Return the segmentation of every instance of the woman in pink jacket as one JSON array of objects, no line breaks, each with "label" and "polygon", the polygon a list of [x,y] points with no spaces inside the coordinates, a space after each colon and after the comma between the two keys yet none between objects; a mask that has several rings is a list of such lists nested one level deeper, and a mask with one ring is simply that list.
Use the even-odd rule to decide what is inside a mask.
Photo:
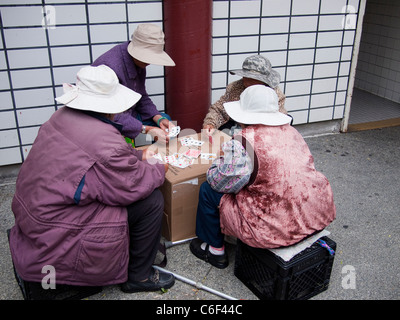
[{"label": "woman in pink jacket", "polygon": [[120,125],[112,121],[115,114],[128,109],[140,99],[141,95],[119,84],[118,79],[113,70],[106,66],[84,67],[78,72],[76,85],[64,85],[65,94],[55,100],[65,105],[57,111],[43,124],[28,156],[21,167],[11,208],[15,216],[15,224],[10,233],[10,247],[15,269],[23,280],[40,283],[44,276],[42,268],[49,265],[54,267],[56,284],[88,286],[99,286],[123,283],[122,290],[128,292],[154,290],[171,287],[174,283],[174,278],[171,274],[160,273],[152,268],[159,244],[163,209],[163,197],[158,188],[163,184],[168,166],[158,163],[146,161],[151,157],[151,151],[137,151],[126,143],[120,132]]},{"label": "woman in pink jacket", "polygon": [[274,248],[293,245],[316,232],[322,230],[334,220],[336,213],[331,187],[327,179],[315,169],[313,158],[305,141],[295,128],[290,125],[291,117],[279,112],[277,95],[272,89],[262,85],[254,85],[246,89],[241,95],[239,101],[225,103],[224,108],[231,118],[241,124],[242,130],[230,141],[225,143],[222,148],[224,155],[213,163],[207,173],[207,181],[201,186],[197,213],[196,230],[198,238],[192,241],[190,247],[193,254],[219,268],[228,267],[228,259],[224,249],[224,235],[230,235],[238,238],[243,242],[251,246],[261,248]]}]

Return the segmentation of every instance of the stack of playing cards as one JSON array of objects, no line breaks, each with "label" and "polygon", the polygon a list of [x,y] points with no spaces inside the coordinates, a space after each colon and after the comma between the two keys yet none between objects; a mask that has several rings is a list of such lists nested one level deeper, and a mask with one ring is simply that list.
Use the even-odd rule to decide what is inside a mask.
[{"label": "stack of playing cards", "polygon": [[180,141],[182,146],[202,146],[204,143],[204,141],[197,140],[191,137],[187,137],[185,138],[181,138]]},{"label": "stack of playing cards", "polygon": [[175,126],[171,128],[171,132],[169,132],[168,136],[171,138],[176,137],[180,132],[180,126]]},{"label": "stack of playing cards", "polygon": [[194,162],[194,158],[190,158],[182,154],[177,153],[173,153],[175,154],[169,156],[165,156],[164,159],[165,162],[177,167],[181,168],[185,168],[188,166],[193,164]]}]

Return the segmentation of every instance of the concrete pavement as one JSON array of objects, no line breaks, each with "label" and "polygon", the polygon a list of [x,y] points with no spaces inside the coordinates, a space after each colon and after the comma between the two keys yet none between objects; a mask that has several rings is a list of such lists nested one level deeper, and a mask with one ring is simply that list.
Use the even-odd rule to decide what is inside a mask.
[{"label": "concrete pavement", "polygon": [[[322,135],[308,134],[299,127],[299,131],[304,135],[314,157],[317,170],[321,171],[329,180],[333,189],[337,211],[337,219],[327,228],[331,233],[330,238],[337,243],[337,248],[329,288],[311,299],[314,300],[396,300],[400,298],[400,200],[399,196],[400,184],[399,160],[400,156],[400,127],[396,127],[350,133],[337,133]],[[172,246],[167,250],[168,262],[166,269],[237,299],[258,300],[256,296],[233,275],[234,265],[235,245],[227,244],[230,260],[229,268],[220,270],[194,257],[190,252],[188,243]],[[13,274],[6,234],[6,230],[13,225],[14,219],[10,208],[15,185],[15,177],[3,175],[0,180],[0,300],[21,300],[22,296]],[[177,280],[174,286],[165,293],[160,292],[125,294],[116,286],[105,287],[102,292],[86,299],[93,300],[205,300],[224,299],[222,297]],[[353,282],[348,282],[350,271],[355,277]]]}]

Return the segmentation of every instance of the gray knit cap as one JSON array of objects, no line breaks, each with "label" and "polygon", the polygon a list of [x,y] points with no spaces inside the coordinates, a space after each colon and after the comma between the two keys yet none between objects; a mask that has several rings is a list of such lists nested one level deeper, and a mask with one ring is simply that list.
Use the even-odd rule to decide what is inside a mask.
[{"label": "gray knit cap", "polygon": [[274,88],[278,86],[280,82],[280,75],[277,71],[273,70],[270,61],[266,58],[260,55],[252,55],[254,56],[247,57],[244,61],[242,65],[242,69],[229,71],[231,74],[236,75],[243,77],[259,80],[265,83],[272,88]]}]

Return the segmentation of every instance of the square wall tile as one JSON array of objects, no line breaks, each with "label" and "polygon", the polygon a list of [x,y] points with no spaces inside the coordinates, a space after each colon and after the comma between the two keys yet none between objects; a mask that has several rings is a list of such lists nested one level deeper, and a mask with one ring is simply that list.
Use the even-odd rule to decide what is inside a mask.
[{"label": "square wall tile", "polygon": [[329,106],[333,106],[334,105],[335,93],[325,93],[321,94],[315,94],[311,95],[311,100],[310,107],[313,108]]},{"label": "square wall tile", "polygon": [[307,65],[303,66],[291,66],[287,67],[286,80],[287,81],[300,80],[304,80],[311,79],[312,77],[312,70],[313,66],[311,65]]},{"label": "square wall tile", "polygon": [[212,76],[212,88],[221,88],[226,87],[227,83],[226,84],[227,76],[225,72],[223,73],[213,73]]},{"label": "square wall tile", "polygon": [[259,25],[260,23],[258,18],[256,19],[243,19],[231,20],[230,27],[230,35],[234,36],[235,35],[244,35],[259,34]]},{"label": "square wall tile", "polygon": [[9,82],[9,77],[6,71],[2,72],[0,70],[0,90],[5,90],[9,89],[10,85]]},{"label": "square wall tile", "polygon": [[125,4],[98,4],[94,5],[89,5],[88,7],[89,15],[89,19],[90,23],[99,23],[118,22],[122,22],[126,21],[126,11]]},{"label": "square wall tile", "polygon": [[[0,92],[0,111],[3,110],[9,110],[13,109],[13,104],[12,100],[11,93],[10,91],[3,91],[5,92]],[[0,114],[1,116],[1,112]]]},{"label": "square wall tile", "polygon": [[84,4],[80,5],[64,5],[56,6],[55,18],[56,24],[56,28],[58,25],[73,24],[79,24],[86,23],[88,22],[86,16],[86,9]]},{"label": "square wall tile", "polygon": [[230,38],[229,43],[229,51],[232,53],[239,53],[244,51],[249,52],[256,52],[258,49],[258,40],[259,40],[258,36],[251,36],[247,37],[240,37]]},{"label": "square wall tile", "polygon": [[316,122],[323,121],[332,120],[333,111],[333,107],[328,107],[330,108],[311,109],[309,115],[309,122]]},{"label": "square wall tile", "polygon": [[316,14],[318,14],[319,4],[320,0],[295,0],[294,2],[293,0],[292,10],[292,14],[295,15]]},{"label": "square wall tile", "polygon": [[314,60],[315,50],[313,49],[307,49],[303,50],[290,50],[288,54],[288,63],[289,65],[308,64],[312,64]]},{"label": "square wall tile", "polygon": [[226,71],[227,69],[227,56],[213,56],[212,59],[212,71]]},{"label": "square wall tile", "polygon": [[319,30],[325,31],[342,30],[345,22],[344,19],[344,15],[321,15],[320,17],[318,29]]},{"label": "square wall tile", "polygon": [[290,15],[291,5],[291,0],[282,0],[278,1],[274,0],[261,0],[262,2],[262,15],[265,16],[286,16]]},{"label": "square wall tile", "polygon": [[52,84],[51,77],[50,68],[45,68],[43,69],[37,69],[25,70],[11,71],[11,77],[12,83],[14,88],[25,88],[45,86],[51,86]]},{"label": "square wall tile", "polygon": [[215,38],[213,39],[212,40],[212,53],[215,54],[223,54],[227,52],[228,48],[228,39],[226,38]]},{"label": "square wall tile", "polygon": [[19,7],[1,7],[1,13],[2,17],[3,27],[11,27],[38,26],[42,25],[43,16],[42,7],[40,6],[29,6],[23,7],[17,6]]},{"label": "square wall tile", "polygon": [[0,149],[0,166],[13,164],[20,163],[22,161],[20,152],[19,147],[18,148],[14,148]]},{"label": "square wall tile", "polygon": [[53,88],[34,88],[36,89],[22,90],[15,90],[14,93],[15,101],[17,108],[21,108],[41,106],[50,105],[55,104],[53,92]]},{"label": "square wall tile", "polygon": [[227,1],[213,1],[213,19],[222,18],[227,18],[229,15],[229,2]]},{"label": "square wall tile", "polygon": [[162,2],[154,3],[148,2],[150,3],[134,3],[132,4],[128,2],[128,21],[152,21],[157,20],[162,21],[163,17],[162,8]]},{"label": "square wall tile", "polygon": [[271,63],[273,68],[276,68],[282,66],[286,66],[287,51],[275,51],[271,52],[261,52],[260,54],[269,59]]},{"label": "square wall tile", "polygon": [[153,64],[146,66],[146,76],[149,77],[164,76],[164,66],[156,65],[151,65]]},{"label": "square wall tile", "polygon": [[22,128],[20,129],[21,141],[23,145],[29,144],[33,144],[34,141],[37,136],[40,126],[36,126],[34,127]]},{"label": "square wall tile", "polygon": [[334,0],[336,1],[328,0],[321,0],[321,14],[334,13],[342,13],[346,12],[346,6],[347,0]]},{"label": "square wall tile", "polygon": [[49,66],[49,57],[47,48],[38,48],[36,49],[9,50],[7,53],[8,55],[9,64],[11,69],[18,68],[42,67]]},{"label": "square wall tile", "polygon": [[297,34],[290,34],[289,39],[289,49],[308,48],[313,48],[315,47],[316,37],[316,33],[299,33]]},{"label": "square wall tile", "polygon": [[8,29],[4,29],[4,36],[7,49],[17,48],[38,47],[47,46],[47,43],[45,29],[40,27],[36,28],[26,28]]},{"label": "square wall tile", "polygon": [[13,130],[4,130],[0,131],[0,148],[10,147],[14,147],[19,145],[18,131],[15,129],[11,129]]},{"label": "square wall tile", "polygon": [[330,78],[326,79],[313,80],[312,93],[320,93],[324,92],[335,91],[336,90],[337,78]]},{"label": "square wall tile", "polygon": [[16,128],[16,123],[15,118],[14,111],[0,111],[1,120],[0,123],[0,130],[3,129],[12,129]]},{"label": "square wall tile", "polygon": [[212,24],[213,24],[212,32],[212,36],[214,37],[221,36],[227,36],[228,32],[228,20],[213,20]]},{"label": "square wall tile", "polygon": [[86,26],[58,26],[54,29],[48,29],[49,40],[51,46],[65,45],[74,44],[72,45],[81,44],[88,44],[88,31]]},{"label": "square wall tile", "polygon": [[260,50],[262,51],[277,50],[282,50],[287,48],[288,35],[286,34],[284,35],[269,35],[263,36],[261,37],[260,46]]},{"label": "square wall tile", "polygon": [[308,122],[308,110],[304,110],[302,111],[292,111],[289,113],[293,118],[293,125],[295,125],[304,124]]},{"label": "square wall tile", "polygon": [[314,78],[333,77],[337,76],[338,75],[338,71],[339,63],[324,63],[322,64],[316,64],[314,68]]},{"label": "square wall tile", "polygon": [[288,112],[290,111],[308,109],[309,107],[309,102],[310,96],[308,95],[303,95],[305,96],[287,97],[286,98],[285,103],[285,107]]},{"label": "square wall tile", "polygon": [[341,31],[336,31],[332,32],[318,32],[318,36],[317,45],[319,47],[324,47],[341,46],[343,37],[343,32]]},{"label": "square wall tile", "polygon": [[279,33],[287,33],[289,30],[289,18],[287,17],[280,17],[274,18],[276,17],[271,17],[269,18],[263,18],[261,24],[261,32],[262,34]]},{"label": "square wall tile", "polygon": [[48,120],[55,111],[55,107],[46,107],[42,108],[26,109],[21,109],[17,111],[18,122],[20,127],[27,126],[37,125],[41,125]]},{"label": "square wall tile", "polygon": [[249,0],[251,1],[231,1],[231,11],[230,13],[231,17],[246,17],[257,16],[257,18],[260,14],[260,1],[255,1]]},{"label": "square wall tile", "polygon": [[343,118],[344,114],[344,112],[345,106],[343,105],[341,106],[335,106],[334,111],[333,119],[339,119]]},{"label": "square wall tile", "polygon": [[285,94],[288,98],[290,96],[303,95],[308,95],[310,94],[311,84],[311,79],[306,81],[287,82],[285,85]]},{"label": "square wall tile", "polygon": [[102,25],[90,25],[91,41],[93,43],[101,43],[108,42],[115,43],[127,41],[127,28],[126,24],[111,24],[107,25],[106,24]]},{"label": "square wall tile", "polygon": [[159,94],[164,92],[164,78],[149,78],[151,79],[146,79],[146,90],[149,95],[155,94]]},{"label": "square wall tile", "polygon": [[52,60],[54,66],[66,65],[81,64],[90,64],[90,59],[89,46],[79,46],[65,47],[51,48]]},{"label": "square wall tile", "polygon": [[316,58],[315,62],[317,63],[328,62],[335,62],[340,60],[341,48],[339,47],[334,47],[330,48],[326,48],[318,49],[316,51]]},{"label": "square wall tile", "polygon": [[293,16],[291,20],[291,32],[295,32],[316,31],[317,29],[317,25],[318,17],[316,16]]}]

